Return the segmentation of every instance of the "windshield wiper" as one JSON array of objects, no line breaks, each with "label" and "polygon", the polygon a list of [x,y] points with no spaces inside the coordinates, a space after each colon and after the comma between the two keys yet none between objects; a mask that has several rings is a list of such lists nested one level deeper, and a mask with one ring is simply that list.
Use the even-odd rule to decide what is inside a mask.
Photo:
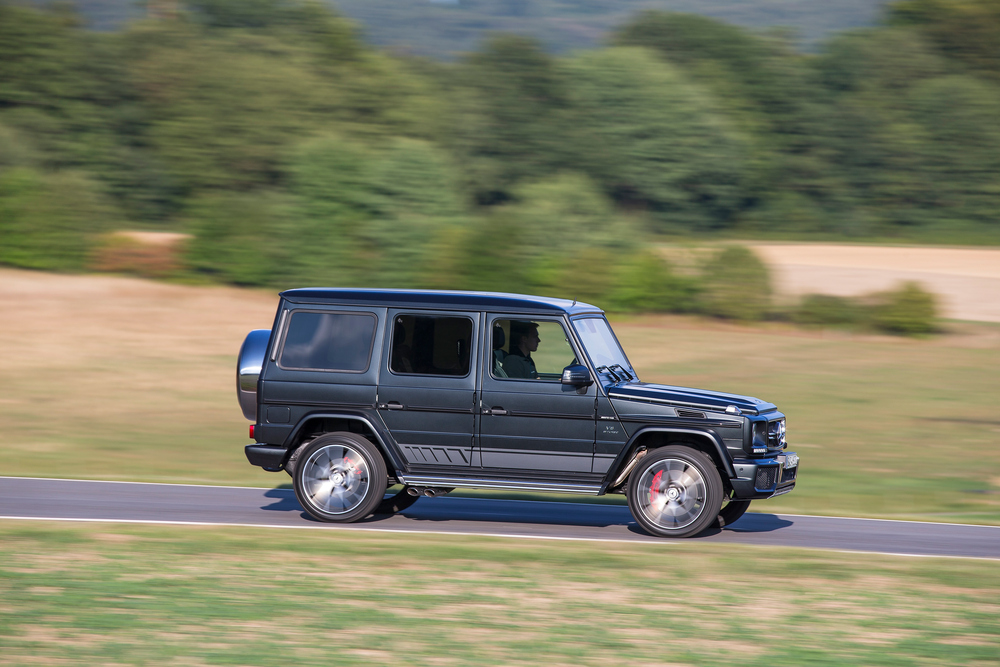
[{"label": "windshield wiper", "polygon": [[610,368],[618,368],[625,377],[630,381],[634,379],[633,375],[626,370],[621,364],[613,364]]},{"label": "windshield wiper", "polygon": [[607,366],[598,366],[595,370],[599,372],[603,372],[608,374],[613,377],[615,382],[619,382],[623,379],[610,368]]}]

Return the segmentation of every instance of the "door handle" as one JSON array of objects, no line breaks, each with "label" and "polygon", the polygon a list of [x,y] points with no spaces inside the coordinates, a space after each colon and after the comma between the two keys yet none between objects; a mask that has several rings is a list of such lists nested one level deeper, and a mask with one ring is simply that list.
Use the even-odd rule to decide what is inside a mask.
[{"label": "door handle", "polygon": [[401,410],[405,408],[401,403],[394,401],[389,401],[385,407],[390,410]]},{"label": "door handle", "polygon": [[501,407],[494,407],[488,412],[492,415],[499,416],[507,415],[508,411]]}]

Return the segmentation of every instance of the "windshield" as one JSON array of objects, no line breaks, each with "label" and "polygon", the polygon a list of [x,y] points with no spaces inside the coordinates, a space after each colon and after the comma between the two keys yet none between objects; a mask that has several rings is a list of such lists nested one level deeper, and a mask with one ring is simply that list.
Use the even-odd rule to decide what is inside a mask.
[{"label": "windshield", "polygon": [[618,343],[606,319],[594,317],[573,320],[573,325],[593,363],[598,370],[611,369],[613,373],[623,369],[634,378],[636,376],[622,349]]}]

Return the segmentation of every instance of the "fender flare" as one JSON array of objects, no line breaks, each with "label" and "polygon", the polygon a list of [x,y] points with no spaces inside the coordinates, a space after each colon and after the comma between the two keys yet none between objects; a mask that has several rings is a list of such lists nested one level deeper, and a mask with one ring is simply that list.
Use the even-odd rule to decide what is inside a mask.
[{"label": "fender flare", "polygon": [[[394,468],[393,472],[407,470],[402,458],[392,445],[391,446],[380,430],[367,415],[355,413],[325,412],[309,413],[299,421],[286,439],[286,443],[294,442],[304,426],[315,419],[337,419],[357,421],[365,424],[374,435],[378,442],[376,443],[388,459],[389,464]],[[294,452],[294,448],[288,447],[288,458]]]},{"label": "fender flare", "polygon": [[654,433],[662,433],[692,435],[708,439],[713,444],[726,475],[731,479],[737,477],[733,461],[726,447],[717,434],[709,430],[685,428],[678,428],[666,426],[647,426],[637,431],[630,437],[625,446],[610,468],[601,489],[600,494],[606,493],[608,487],[617,476],[637,448],[636,441],[645,434]]}]

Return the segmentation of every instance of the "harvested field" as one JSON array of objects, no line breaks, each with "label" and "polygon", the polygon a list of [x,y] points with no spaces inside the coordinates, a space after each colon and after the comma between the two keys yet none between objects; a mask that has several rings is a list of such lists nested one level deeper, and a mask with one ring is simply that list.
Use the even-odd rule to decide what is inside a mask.
[{"label": "harvested field", "polygon": [[787,243],[783,244],[749,244],[772,269],[778,292],[790,296],[812,293],[848,296],[889,289],[901,281],[916,281],[929,291],[939,296],[944,316],[952,319],[1000,323],[1000,249],[865,246]]}]

